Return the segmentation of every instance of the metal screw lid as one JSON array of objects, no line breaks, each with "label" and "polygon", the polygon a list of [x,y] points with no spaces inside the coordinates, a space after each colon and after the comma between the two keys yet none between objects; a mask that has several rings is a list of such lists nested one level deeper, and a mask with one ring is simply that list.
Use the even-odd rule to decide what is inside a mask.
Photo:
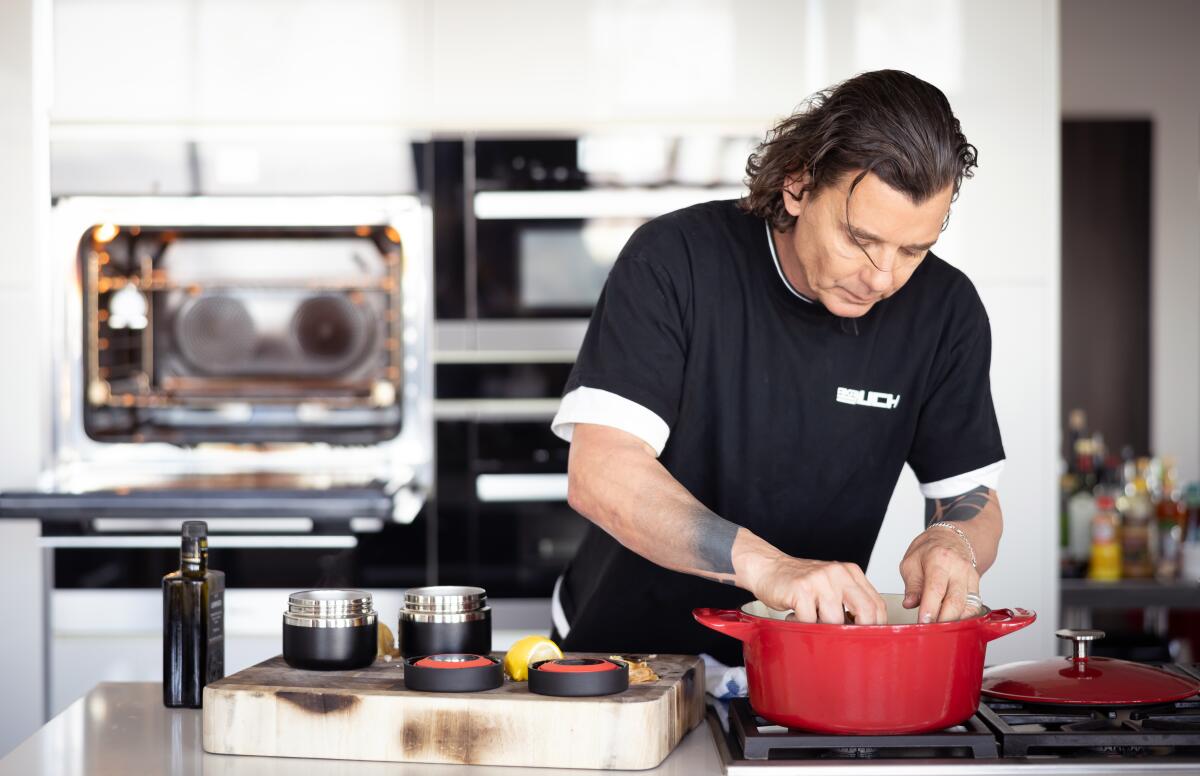
[{"label": "metal screw lid", "polygon": [[483,588],[466,586],[432,586],[409,589],[404,595],[404,611],[412,613],[463,613],[484,609],[486,602],[486,592]]},{"label": "metal screw lid", "polygon": [[288,601],[288,612],[310,616],[343,616],[368,613],[374,611],[372,594],[363,590],[341,589],[317,589],[297,592],[290,595]]}]

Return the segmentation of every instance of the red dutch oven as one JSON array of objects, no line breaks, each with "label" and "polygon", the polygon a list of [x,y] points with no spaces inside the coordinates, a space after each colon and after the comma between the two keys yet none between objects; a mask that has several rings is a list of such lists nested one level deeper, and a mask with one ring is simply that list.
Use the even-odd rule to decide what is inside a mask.
[{"label": "red dutch oven", "polygon": [[902,595],[884,594],[889,616],[888,625],[842,625],[786,621],[787,612],[773,610],[756,600],[738,610],[696,609],[692,613],[700,624],[743,641],[751,706],[764,718],[787,727],[838,734],[900,734],[944,729],[970,717],[978,707],[987,642],[1030,625],[1037,615],[1022,609],[983,610],[979,615],[952,622],[917,624],[917,611],[901,607]]}]

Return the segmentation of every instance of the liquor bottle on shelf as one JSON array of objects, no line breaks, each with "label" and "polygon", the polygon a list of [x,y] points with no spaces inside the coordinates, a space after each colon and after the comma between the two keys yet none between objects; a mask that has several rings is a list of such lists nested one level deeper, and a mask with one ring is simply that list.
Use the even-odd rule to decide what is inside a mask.
[{"label": "liquor bottle on shelf", "polygon": [[1078,473],[1075,469],[1079,454],[1081,442],[1090,441],[1086,427],[1086,412],[1082,409],[1077,408],[1071,410],[1068,416],[1067,447],[1068,472],[1074,474]]},{"label": "liquor bottle on shelf", "polygon": [[1188,509],[1176,484],[1175,460],[1165,455],[1161,460],[1161,472],[1156,510],[1158,534],[1158,559],[1156,577],[1165,580],[1175,580],[1179,575],[1181,547],[1187,525]]},{"label": "liquor bottle on shelf", "polygon": [[1106,494],[1112,496],[1115,500],[1120,496],[1124,496],[1122,477],[1123,470],[1121,460],[1117,455],[1109,454],[1102,459],[1098,474],[1098,483],[1095,489],[1096,495]]},{"label": "liquor bottle on shelf", "polygon": [[207,524],[202,521],[186,521],[182,526],[180,569],[164,576],[162,581],[163,603],[163,703],[169,707],[201,708],[204,686],[224,676],[224,572],[208,569]]},{"label": "liquor bottle on shelf", "polygon": [[1090,554],[1092,535],[1092,520],[1096,510],[1095,496],[1092,494],[1095,487],[1095,479],[1091,470],[1092,460],[1090,456],[1080,456],[1077,462],[1079,472],[1076,491],[1068,496],[1066,508],[1068,528],[1068,541],[1064,556],[1070,565],[1064,564],[1064,570],[1073,576],[1085,571]]},{"label": "liquor bottle on shelf", "polygon": [[1122,577],[1134,579],[1151,579],[1155,573],[1156,542],[1155,537],[1157,525],[1154,516],[1154,505],[1148,488],[1151,479],[1150,460],[1144,457],[1136,460],[1132,479],[1126,488],[1126,497],[1121,519]]},{"label": "liquor bottle on shelf", "polygon": [[1120,579],[1122,568],[1120,530],[1120,517],[1115,508],[1114,499],[1108,495],[1102,495],[1096,498],[1096,508],[1092,523],[1092,540],[1088,578],[1099,581],[1116,581]]}]

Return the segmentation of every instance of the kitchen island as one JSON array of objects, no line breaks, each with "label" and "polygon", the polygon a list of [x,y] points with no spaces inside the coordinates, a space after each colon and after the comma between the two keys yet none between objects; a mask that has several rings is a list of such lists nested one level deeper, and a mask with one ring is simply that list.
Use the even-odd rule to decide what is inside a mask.
[{"label": "kitchen island", "polygon": [[202,750],[201,711],[163,708],[160,683],[125,683],[100,683],[0,761],[0,776],[200,776],[293,776],[297,773],[360,776],[369,774],[452,776],[512,776],[523,773],[540,776],[580,776],[608,773],[633,773],[677,776],[740,775],[803,776],[923,776],[927,774],[965,773],[992,776],[1008,775],[1091,776],[1098,774],[1197,774],[1200,761],[1190,758],[1185,761],[1148,757],[1128,760],[1103,758],[1069,759],[1050,758],[967,760],[956,759],[864,760],[789,762],[727,762],[728,753],[713,739],[712,718],[693,729],[659,767],[646,771],[610,771],[331,760],[215,755]]}]

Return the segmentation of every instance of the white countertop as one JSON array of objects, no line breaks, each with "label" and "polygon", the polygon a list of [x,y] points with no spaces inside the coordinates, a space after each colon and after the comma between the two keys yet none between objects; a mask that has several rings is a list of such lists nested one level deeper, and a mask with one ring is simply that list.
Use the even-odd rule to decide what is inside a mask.
[{"label": "white countertop", "polygon": [[[378,762],[215,755],[202,751],[201,711],[168,709],[161,705],[161,684],[149,682],[101,683],[62,712],[0,761],[0,776],[214,776],[294,776],[298,773],[343,776],[382,774],[393,776],[511,776],[522,772],[542,776],[595,776],[606,773],[635,773],[659,776],[711,776],[727,773],[707,722],[692,730],[657,769],[635,772]],[[732,763],[727,776],[768,772],[775,776],[924,776],[967,772],[979,776],[1094,776],[1114,773],[1123,776],[1200,773],[1198,762],[1154,758],[1125,760],[1083,759],[1023,760],[884,760],[781,762],[759,765]]]},{"label": "white countertop", "polygon": [[[346,776],[385,774],[392,776],[510,776],[524,769],[508,767],[273,758],[208,754],[201,747],[201,711],[163,708],[161,684],[148,682],[102,683],[80,698],[0,761],[0,776],[148,776],[167,773],[173,776],[227,776],[294,776],[298,773],[342,774]],[[708,725],[703,723],[689,733],[658,769],[637,772],[659,776],[702,776],[724,771]],[[626,772],[538,768],[527,769],[539,776],[560,776]],[[4,698],[6,704],[17,700]]]}]

